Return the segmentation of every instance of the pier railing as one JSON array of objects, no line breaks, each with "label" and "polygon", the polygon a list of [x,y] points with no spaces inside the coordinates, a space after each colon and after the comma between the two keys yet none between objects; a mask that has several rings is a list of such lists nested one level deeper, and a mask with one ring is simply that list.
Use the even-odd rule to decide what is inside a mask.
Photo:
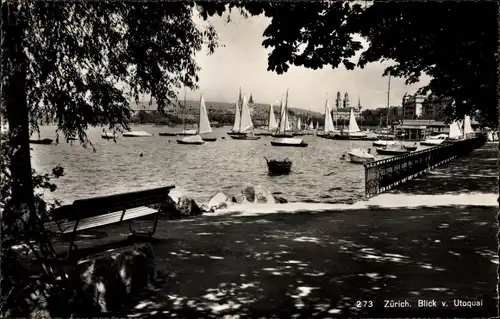
[{"label": "pier railing", "polygon": [[445,144],[423,150],[372,162],[365,164],[365,194],[367,198],[384,192],[396,186],[424,173],[448,162],[458,157],[465,156],[475,149],[484,145],[486,141],[485,136],[481,136],[449,144]]}]

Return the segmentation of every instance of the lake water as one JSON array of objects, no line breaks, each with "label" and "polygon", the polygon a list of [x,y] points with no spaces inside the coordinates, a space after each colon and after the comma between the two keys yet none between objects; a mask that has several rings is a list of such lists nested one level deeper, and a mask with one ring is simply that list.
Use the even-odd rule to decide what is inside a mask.
[{"label": "lake water", "polygon": [[[171,185],[176,185],[174,194],[189,196],[200,202],[206,202],[217,192],[236,188],[248,183],[262,186],[272,192],[281,192],[289,202],[346,203],[361,199],[364,195],[364,167],[340,159],[341,154],[353,147],[373,147],[371,141],[346,141],[330,140],[309,136],[302,137],[310,145],[305,148],[284,148],[270,146],[271,137],[263,137],[259,140],[251,141],[233,140],[226,133],[229,127],[215,129],[210,135],[218,137],[217,142],[208,142],[203,145],[180,145],[175,141],[180,137],[168,137],[158,136],[158,132],[177,131],[181,129],[149,126],[134,126],[131,130],[142,130],[154,134],[152,137],[122,137],[120,133],[116,141],[101,139],[102,130],[98,128],[89,129],[88,135],[95,146],[96,153],[90,148],[84,149],[78,142],[68,143],[61,138],[59,144],[45,145],[31,145],[33,167],[41,172],[50,172],[55,165],[63,165],[66,175],[56,181],[58,188],[55,192],[46,194],[46,198],[53,198],[70,202],[76,199]],[[287,157],[293,161],[292,172],[289,176],[268,177],[267,166],[264,157],[270,158]],[[41,127],[41,138],[55,138],[55,127]],[[143,157],[138,156],[142,150]]]}]

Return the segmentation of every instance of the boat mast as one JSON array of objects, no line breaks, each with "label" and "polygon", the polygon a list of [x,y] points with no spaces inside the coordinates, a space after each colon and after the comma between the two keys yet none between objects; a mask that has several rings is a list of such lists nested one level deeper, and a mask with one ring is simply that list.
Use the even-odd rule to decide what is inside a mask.
[{"label": "boat mast", "polygon": [[284,132],[286,135],[287,120],[288,116],[287,112],[288,98],[288,88],[286,93],[285,108],[285,114],[284,112],[285,119]]},{"label": "boat mast", "polygon": [[281,133],[281,122],[283,121],[284,107],[284,106],[282,102],[283,102],[283,96],[281,97],[280,108],[280,116],[278,126],[277,132],[278,134]]},{"label": "boat mast", "polygon": [[186,87],[184,87],[184,108],[183,125],[183,129],[185,132],[186,128],[186,121],[185,121],[187,114],[186,96]]},{"label": "boat mast", "polygon": [[203,95],[201,93],[200,96],[200,103],[199,110],[198,123],[197,134],[199,134],[200,130],[201,117],[202,113],[201,115],[202,107],[202,103],[201,105]]},{"label": "boat mast", "polygon": [[388,84],[387,101],[387,114],[386,123],[386,127],[389,127],[389,121],[390,103],[390,88],[391,74],[389,70],[388,77]]},{"label": "boat mast", "polygon": [[238,115],[240,119],[239,128],[238,132],[241,133],[241,129],[242,115],[243,103],[241,93],[241,88],[240,86],[239,99],[238,103],[240,106],[239,115]]}]

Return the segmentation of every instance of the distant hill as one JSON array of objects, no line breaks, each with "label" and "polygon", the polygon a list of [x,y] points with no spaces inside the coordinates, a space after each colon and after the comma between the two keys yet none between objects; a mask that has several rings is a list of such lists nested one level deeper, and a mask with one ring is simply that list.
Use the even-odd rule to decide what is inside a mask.
[{"label": "distant hill", "polygon": [[[234,113],[235,103],[211,101],[205,101],[206,106],[208,110],[212,110],[214,112],[223,112]],[[131,104],[131,108],[138,111],[141,110],[157,110],[157,106],[156,102],[152,102],[151,106],[148,101],[141,101],[137,106],[135,102]],[[250,105],[254,113],[267,113],[271,104],[255,103]],[[322,114],[318,112],[311,111],[298,108],[288,108],[296,114],[308,116],[317,117],[322,116]],[[191,100],[186,100],[186,106],[188,110],[191,108],[193,112],[197,112],[199,105],[199,101]],[[174,111],[178,110],[178,111],[182,110],[183,101],[179,101],[180,104],[169,107],[168,110]],[[279,113],[279,105],[274,105],[274,111]]]}]

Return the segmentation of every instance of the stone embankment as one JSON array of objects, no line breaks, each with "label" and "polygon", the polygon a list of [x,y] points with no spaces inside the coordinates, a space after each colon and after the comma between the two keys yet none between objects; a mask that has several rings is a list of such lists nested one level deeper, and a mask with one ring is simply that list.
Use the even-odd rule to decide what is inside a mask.
[{"label": "stone embankment", "polygon": [[287,200],[281,197],[279,193],[272,193],[260,186],[246,185],[233,191],[225,192],[220,192],[214,195],[207,203],[199,205],[194,199],[183,196],[176,201],[170,197],[168,197],[167,201],[161,205],[157,205],[154,207],[159,209],[162,216],[171,219],[179,219],[188,217],[197,216],[207,213],[212,213],[217,210],[226,208],[234,204],[248,204],[246,203],[262,204],[287,203]]}]

